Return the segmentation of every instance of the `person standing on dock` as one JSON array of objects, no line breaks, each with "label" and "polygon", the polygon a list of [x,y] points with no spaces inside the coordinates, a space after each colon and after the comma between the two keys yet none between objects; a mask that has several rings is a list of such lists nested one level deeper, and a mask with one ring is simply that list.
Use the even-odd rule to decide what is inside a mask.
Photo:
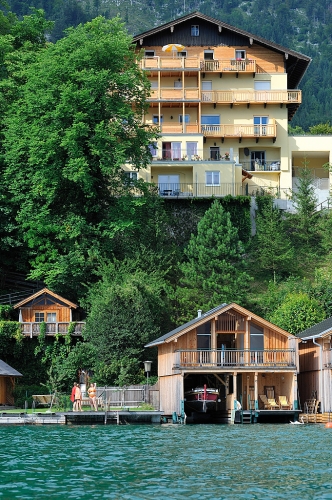
[{"label": "person standing on dock", "polygon": [[79,385],[77,382],[75,390],[75,400],[74,404],[73,411],[83,411],[82,408],[82,393]]},{"label": "person standing on dock", "polygon": [[76,384],[77,386],[76,382],[74,382],[71,392],[70,398],[71,404],[71,410],[74,411],[75,411],[75,398]]},{"label": "person standing on dock", "polygon": [[88,393],[90,401],[90,407],[96,411],[97,411],[97,405],[96,388],[96,384],[92,383],[91,382],[89,389],[88,388]]}]

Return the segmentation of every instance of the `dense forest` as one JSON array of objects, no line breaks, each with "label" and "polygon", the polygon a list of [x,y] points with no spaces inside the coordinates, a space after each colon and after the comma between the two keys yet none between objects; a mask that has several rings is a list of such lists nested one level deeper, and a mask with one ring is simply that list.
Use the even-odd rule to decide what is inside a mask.
[{"label": "dense forest", "polygon": [[79,368],[89,369],[98,384],[127,384],[144,380],[142,361],[146,355],[144,344],[197,315],[198,308],[204,311],[225,302],[236,302],[295,334],[332,314],[331,246],[332,218],[330,212],[318,212],[310,171],[304,164],[297,192],[292,194],[297,213],[285,215],[276,207],[271,196],[257,197],[254,235],[249,197],[227,197],[220,200],[162,200],[152,185],[123,177],[122,166],[127,159],[138,169],[144,168],[151,159],[149,146],[156,132],[143,126],[140,119],[150,84],[137,67],[131,38],[120,19],[99,17],[70,30],[55,43],[47,43],[55,25],[39,9],[20,20],[8,13],[0,18],[0,172],[0,232],[1,276],[10,270],[21,271],[31,280],[40,280],[55,292],[80,304],[88,313],[82,342],[69,336],[50,339],[41,334],[37,339],[23,338],[10,306],[0,306],[0,358],[24,374],[24,384],[43,383],[51,390],[68,390]]},{"label": "dense forest", "polygon": [[303,92],[303,104],[295,115],[291,123],[292,128],[301,127],[303,131],[308,132],[310,126],[331,121],[332,109],[332,60],[330,56],[332,41],[332,0],[320,0],[313,2],[308,0],[279,2],[275,0],[255,0],[243,2],[239,0],[176,0],[170,3],[159,0],[90,0],[5,0],[2,8],[5,13],[10,10],[20,18],[31,13],[31,7],[44,9],[47,19],[55,22],[54,26],[50,33],[50,39],[54,41],[62,37],[65,29],[88,21],[100,15],[108,19],[119,15],[124,22],[129,34],[136,35],[173,19],[197,10],[203,13],[287,47],[300,52],[312,58],[312,62],[300,85]]}]

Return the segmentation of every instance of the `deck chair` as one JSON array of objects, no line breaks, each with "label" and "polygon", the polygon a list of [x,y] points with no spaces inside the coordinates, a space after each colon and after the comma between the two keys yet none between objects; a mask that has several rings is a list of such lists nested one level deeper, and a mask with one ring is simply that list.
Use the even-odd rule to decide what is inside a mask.
[{"label": "deck chair", "polygon": [[286,396],[279,396],[278,400],[279,402],[280,409],[287,409],[291,410],[292,408],[292,406],[288,401]]},{"label": "deck chair", "polygon": [[259,395],[259,397],[264,406],[264,409],[271,409],[271,406],[266,395],[264,393],[263,395]]},{"label": "deck chair", "polygon": [[275,400],[274,398],[270,398],[269,397],[268,402],[270,406],[270,409],[280,409],[279,405],[278,404]]}]

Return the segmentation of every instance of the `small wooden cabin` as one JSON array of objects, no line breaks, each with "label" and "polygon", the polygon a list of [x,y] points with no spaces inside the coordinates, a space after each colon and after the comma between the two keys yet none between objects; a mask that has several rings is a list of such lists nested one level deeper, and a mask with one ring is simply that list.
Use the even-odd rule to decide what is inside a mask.
[{"label": "small wooden cabin", "polygon": [[298,363],[298,339],[282,329],[238,305],[233,304],[223,304],[203,314],[199,313],[196,318],[149,343],[146,347],[158,346],[158,371],[160,387],[160,398],[161,408],[166,414],[181,413],[182,405],[186,400],[186,394],[191,393],[198,387],[218,388],[217,411],[228,412],[235,409],[239,401],[243,410],[263,411],[273,409],[264,404],[263,397],[275,400],[279,411],[282,407],[278,402],[281,395],[289,402],[287,410],[298,411],[298,389],[297,385]]},{"label": "small wooden cabin", "polygon": [[300,368],[299,383],[299,390],[302,406],[304,405],[305,401],[315,399],[320,402],[320,412],[332,412],[332,316],[300,333],[298,336],[301,340],[299,347],[299,364]]},{"label": "small wooden cabin", "polygon": [[0,406],[13,406],[14,404],[13,390],[15,386],[15,377],[22,377],[22,374],[0,359]]},{"label": "small wooden cabin", "polygon": [[82,328],[85,323],[81,321],[81,313],[78,305],[58,295],[47,288],[46,287],[16,304],[13,308],[19,311],[19,321],[22,325],[22,333],[31,337],[40,333],[41,325],[45,324],[46,334],[53,335],[59,333],[63,334],[68,333],[80,335],[82,331]]}]

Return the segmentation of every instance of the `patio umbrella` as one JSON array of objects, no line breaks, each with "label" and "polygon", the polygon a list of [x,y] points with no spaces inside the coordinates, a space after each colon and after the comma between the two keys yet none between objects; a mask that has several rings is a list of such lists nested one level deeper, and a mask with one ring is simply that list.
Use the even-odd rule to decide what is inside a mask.
[{"label": "patio umbrella", "polygon": [[185,49],[185,48],[186,47],[181,44],[174,43],[165,45],[162,47],[162,51],[167,52],[171,52],[173,53],[173,57],[176,52],[180,52]]}]

